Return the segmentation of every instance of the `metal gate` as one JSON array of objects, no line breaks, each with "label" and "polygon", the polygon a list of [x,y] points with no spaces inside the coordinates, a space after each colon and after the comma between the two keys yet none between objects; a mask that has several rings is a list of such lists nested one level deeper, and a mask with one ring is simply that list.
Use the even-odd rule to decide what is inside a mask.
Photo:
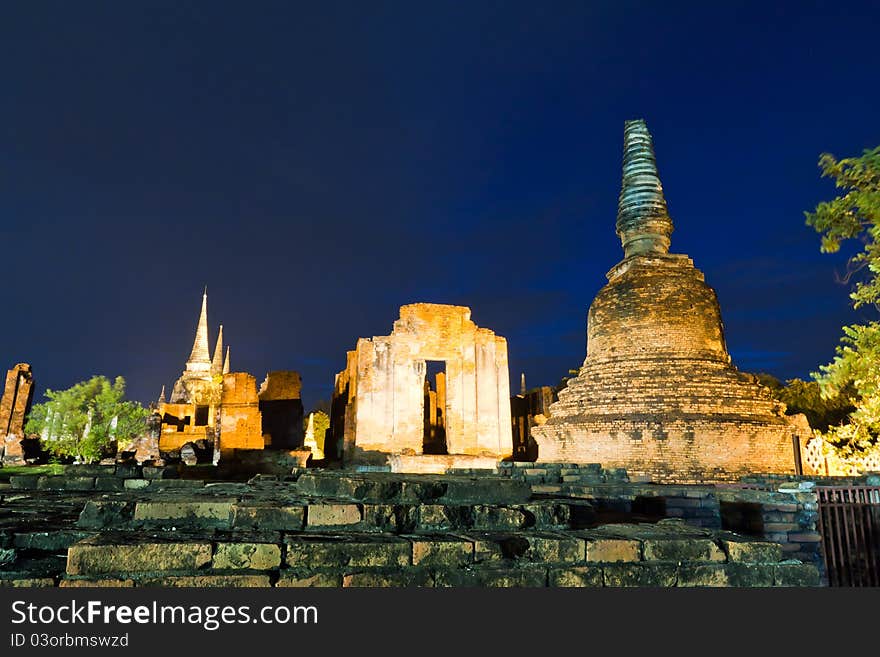
[{"label": "metal gate", "polygon": [[829,586],[846,587],[880,586],[880,486],[821,486],[816,488],[818,496],[818,528],[821,535],[827,576]]}]

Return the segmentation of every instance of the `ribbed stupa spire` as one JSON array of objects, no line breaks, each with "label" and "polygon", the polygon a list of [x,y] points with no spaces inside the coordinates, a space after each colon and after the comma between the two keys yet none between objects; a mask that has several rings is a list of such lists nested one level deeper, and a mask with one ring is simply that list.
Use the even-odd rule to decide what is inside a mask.
[{"label": "ribbed stupa spire", "polygon": [[625,121],[622,188],[620,193],[616,228],[623,245],[625,257],[646,253],[668,253],[673,226],[667,207],[657,169],[652,140],[644,119]]},{"label": "ribbed stupa spire", "polygon": [[186,369],[191,372],[210,372],[212,362],[209,351],[208,329],[207,316],[207,293],[206,288],[203,297],[201,311],[194,342],[191,354],[187,362]]},{"label": "ribbed stupa spire", "polygon": [[221,374],[223,369],[223,327],[222,323],[219,327],[218,336],[214,351],[212,362],[211,371],[213,375]]}]

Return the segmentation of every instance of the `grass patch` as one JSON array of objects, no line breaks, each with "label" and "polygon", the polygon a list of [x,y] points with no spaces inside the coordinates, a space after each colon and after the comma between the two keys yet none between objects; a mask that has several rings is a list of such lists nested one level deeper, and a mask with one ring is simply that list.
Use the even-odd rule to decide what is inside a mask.
[{"label": "grass patch", "polygon": [[8,482],[11,476],[24,475],[52,475],[63,474],[65,466],[60,464],[48,464],[46,465],[40,465],[8,466],[0,467],[0,481],[4,482]]}]

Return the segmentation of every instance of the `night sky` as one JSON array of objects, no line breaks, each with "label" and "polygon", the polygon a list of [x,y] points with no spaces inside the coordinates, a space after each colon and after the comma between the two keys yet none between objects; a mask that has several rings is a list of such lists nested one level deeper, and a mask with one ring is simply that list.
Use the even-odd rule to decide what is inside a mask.
[{"label": "night sky", "polygon": [[554,384],[585,357],[585,311],[622,252],[614,231],[625,119],[645,118],[654,137],[660,173],[675,228],[671,251],[690,255],[719,295],[729,349],[740,369],[801,378],[832,358],[841,325],[870,318],[874,310],[851,311],[846,286],[836,281],[846,254],[823,255],[802,213],[836,192],[815,166],[821,151],[848,157],[880,144],[877,34],[880,4],[732,2],[319,2],[4,2],[0,14],[0,236],[3,255],[0,368],[31,362],[39,388],[63,388],[94,374],[124,375],[132,397],[148,403],[178,377],[191,350],[203,286],[208,285],[212,341],[221,322],[235,371],[250,371],[260,381],[270,368],[301,371],[306,407],[330,396],[334,376],[359,337],[388,334],[402,304],[420,301],[469,305],[476,323],[508,338],[514,389],[523,370],[530,385]]}]

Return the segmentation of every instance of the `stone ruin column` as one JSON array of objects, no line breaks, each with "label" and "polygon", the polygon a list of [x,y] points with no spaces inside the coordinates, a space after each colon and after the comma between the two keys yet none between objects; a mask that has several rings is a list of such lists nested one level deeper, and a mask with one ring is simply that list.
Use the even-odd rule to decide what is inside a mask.
[{"label": "stone ruin column", "polygon": [[24,457],[21,441],[24,437],[24,423],[31,406],[33,394],[33,379],[30,365],[26,363],[17,363],[7,374],[3,395],[0,401],[0,448],[3,464],[8,465],[24,465]]}]

